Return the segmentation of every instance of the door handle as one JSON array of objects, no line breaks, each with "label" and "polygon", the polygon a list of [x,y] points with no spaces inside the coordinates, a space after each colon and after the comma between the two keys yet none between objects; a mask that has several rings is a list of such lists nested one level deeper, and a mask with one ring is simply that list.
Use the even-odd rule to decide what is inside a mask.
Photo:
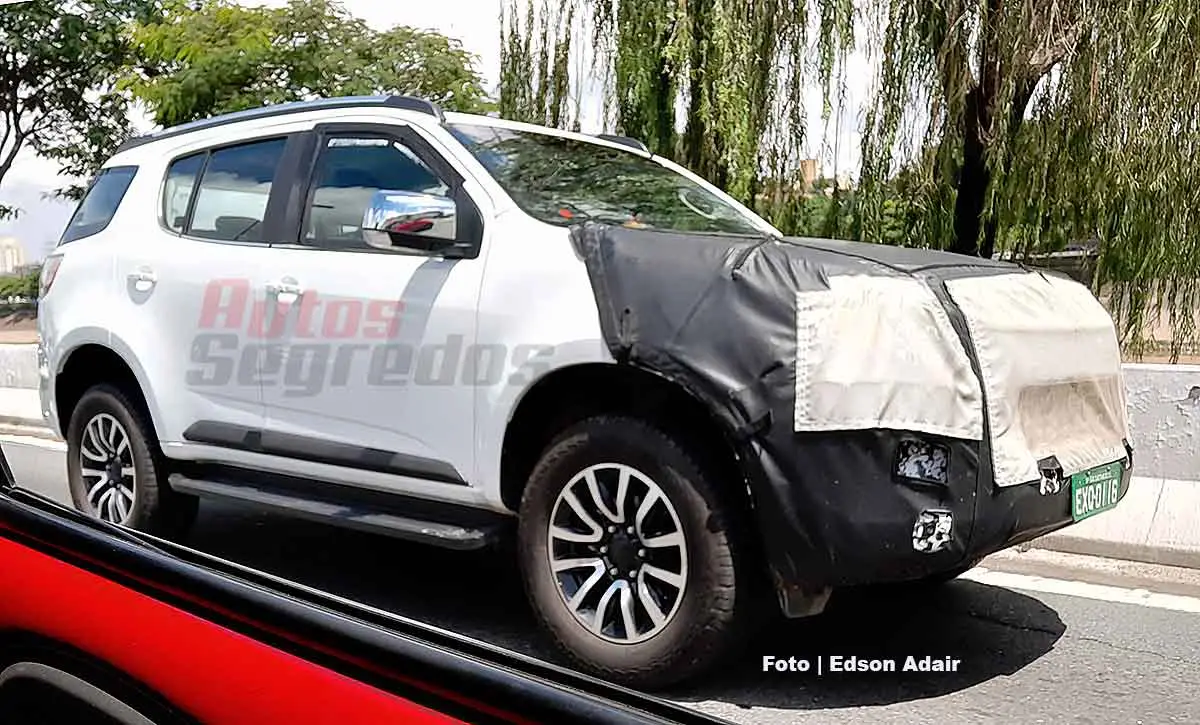
[{"label": "door handle", "polygon": [[303,292],[298,283],[293,278],[285,278],[279,282],[266,285],[267,293],[281,303],[290,304],[296,301]]},{"label": "door handle", "polygon": [[157,278],[153,271],[148,268],[143,268],[129,274],[128,278],[133,284],[134,290],[138,292],[147,292],[151,290],[157,282]]}]

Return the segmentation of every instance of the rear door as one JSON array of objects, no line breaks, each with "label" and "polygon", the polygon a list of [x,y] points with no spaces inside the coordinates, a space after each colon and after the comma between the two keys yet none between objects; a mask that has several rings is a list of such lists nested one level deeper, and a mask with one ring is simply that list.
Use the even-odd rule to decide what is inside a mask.
[{"label": "rear door", "polygon": [[[148,174],[156,188],[142,198],[155,200],[157,224],[147,218],[123,235],[116,273],[118,283],[124,286],[123,304],[126,320],[114,345],[141,366],[154,399],[160,436],[166,444],[182,442],[235,445],[246,431],[260,430],[264,415],[258,376],[270,240],[280,232],[279,218],[286,195],[276,182],[294,138],[285,134],[261,137],[217,147],[182,145],[171,153],[162,172]],[[221,458],[219,449],[211,457]]]}]

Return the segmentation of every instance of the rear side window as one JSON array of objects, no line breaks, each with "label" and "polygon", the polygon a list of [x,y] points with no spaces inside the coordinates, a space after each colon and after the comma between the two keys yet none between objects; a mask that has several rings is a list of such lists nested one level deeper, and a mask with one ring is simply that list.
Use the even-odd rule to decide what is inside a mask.
[{"label": "rear side window", "polygon": [[60,241],[60,245],[72,242],[101,232],[108,226],[120,205],[137,171],[136,166],[121,166],[103,169],[95,178],[73,215]]},{"label": "rear side window", "polygon": [[176,160],[170,167],[164,184],[163,201],[163,220],[167,227],[177,233],[182,233],[185,227],[189,205],[197,180],[208,154],[201,153]]},{"label": "rear side window", "polygon": [[[183,233],[200,238],[224,241],[262,241],[264,222],[275,176],[286,147],[286,139],[279,138],[215,150],[206,156],[198,185],[194,184],[197,157],[186,157],[175,162],[168,173],[167,183],[172,187],[165,190],[165,221],[173,228],[182,221]],[[191,200],[191,190],[195,187],[195,198]]]}]

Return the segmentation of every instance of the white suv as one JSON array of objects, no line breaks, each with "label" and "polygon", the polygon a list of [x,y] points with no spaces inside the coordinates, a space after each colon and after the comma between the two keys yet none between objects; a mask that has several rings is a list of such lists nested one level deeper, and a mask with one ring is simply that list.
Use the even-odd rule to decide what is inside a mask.
[{"label": "white suv", "polygon": [[1084,287],[989,260],[840,242],[788,239],[721,191],[628,138],[587,136],[489,118],[447,113],[420,99],[371,96],[272,106],[168,129],[127,143],[100,171],[44,268],[40,314],[43,413],[67,440],[70,489],[80,511],[162,536],[183,535],[201,497],[217,497],[451,548],[478,548],[513,534],[531,602],[547,630],[577,664],[615,680],[651,688],[683,679],[718,659],[772,592],[788,617],[819,613],[836,586],[951,577],[989,553],[1115,506],[1128,488],[1131,464],[1118,350],[1111,321]]}]

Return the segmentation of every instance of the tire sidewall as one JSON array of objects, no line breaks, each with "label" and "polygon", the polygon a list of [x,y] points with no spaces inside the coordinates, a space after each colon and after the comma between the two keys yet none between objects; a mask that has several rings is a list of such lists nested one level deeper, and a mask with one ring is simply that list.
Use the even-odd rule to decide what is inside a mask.
[{"label": "tire sidewall", "polygon": [[149,525],[158,502],[157,469],[154,456],[141,423],[128,408],[119,392],[106,386],[99,386],[86,392],[72,412],[68,428],[67,443],[68,482],[72,500],[77,510],[98,518],[98,514],[87,499],[80,458],[82,441],[88,423],[98,415],[107,414],[116,419],[128,437],[135,474],[134,498],[131,515],[124,525],[138,530]]},{"label": "tire sidewall", "polygon": [[[628,428],[610,419],[601,423],[589,421],[571,429],[548,448],[531,477],[521,507],[519,529],[519,558],[529,595],[543,623],[571,657],[613,675],[628,671],[635,678],[637,671],[668,668],[683,671],[698,663],[692,661],[703,653],[690,653],[691,641],[726,610],[732,610],[733,583],[729,550],[732,538],[714,503],[707,499],[693,482],[700,483],[704,473],[675,445],[652,449],[651,441],[640,435],[642,426],[631,420]],[[548,526],[555,500],[568,482],[588,467],[605,463],[629,465],[654,481],[666,495],[679,518],[685,538],[688,559],[687,580],[682,601],[667,627],[647,640],[634,644],[618,644],[598,637],[577,620],[565,603],[547,554]]]}]

